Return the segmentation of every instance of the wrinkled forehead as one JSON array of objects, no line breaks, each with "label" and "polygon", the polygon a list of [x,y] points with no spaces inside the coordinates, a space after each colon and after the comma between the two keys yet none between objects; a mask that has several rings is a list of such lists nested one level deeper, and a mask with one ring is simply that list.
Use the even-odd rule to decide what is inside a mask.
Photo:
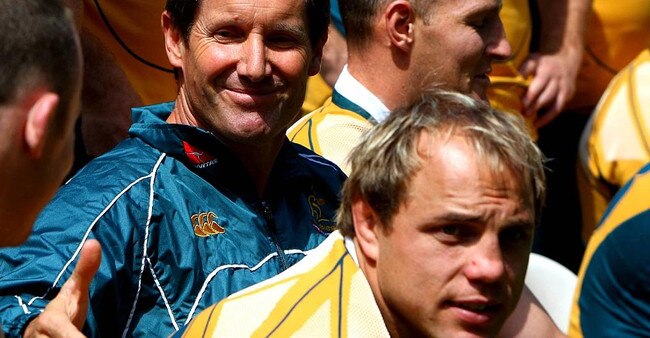
[{"label": "wrinkled forehead", "polygon": [[240,17],[245,18],[269,19],[268,16],[287,17],[297,16],[306,19],[307,15],[306,10],[306,0],[276,0],[272,1],[264,0],[203,0],[203,4],[199,8],[199,16],[203,15],[208,17],[217,16],[229,16],[236,20]]}]

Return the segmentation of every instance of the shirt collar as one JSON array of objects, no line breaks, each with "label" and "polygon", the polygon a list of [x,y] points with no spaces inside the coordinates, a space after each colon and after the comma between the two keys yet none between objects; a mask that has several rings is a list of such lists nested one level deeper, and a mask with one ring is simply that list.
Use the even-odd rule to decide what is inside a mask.
[{"label": "shirt collar", "polygon": [[349,73],[347,64],[345,65],[334,87],[335,91],[347,99],[360,107],[369,113],[372,118],[378,122],[383,121],[390,113],[389,109],[371,92],[362,84]]},{"label": "shirt collar", "polygon": [[359,262],[356,253],[356,249],[355,244],[352,238],[345,236],[344,239],[344,244],[347,250],[351,257],[357,265],[358,266],[359,266]]}]

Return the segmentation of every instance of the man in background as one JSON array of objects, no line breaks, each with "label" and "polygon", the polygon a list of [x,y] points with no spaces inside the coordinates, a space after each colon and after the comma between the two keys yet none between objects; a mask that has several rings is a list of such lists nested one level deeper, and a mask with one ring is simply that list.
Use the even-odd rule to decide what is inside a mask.
[{"label": "man in background", "polygon": [[478,0],[459,2],[451,0],[429,1],[408,1],[402,0],[380,1],[342,1],[339,5],[347,33],[348,61],[334,87],[332,98],[322,107],[300,120],[289,129],[288,135],[290,139],[311,149],[338,164],[344,171],[348,170],[345,160],[352,147],[356,145],[361,134],[386,117],[390,111],[419,99],[425,90],[438,87],[461,92],[484,100],[489,83],[488,75],[493,61],[507,58],[511,52],[499,16],[501,2],[497,0]]}]

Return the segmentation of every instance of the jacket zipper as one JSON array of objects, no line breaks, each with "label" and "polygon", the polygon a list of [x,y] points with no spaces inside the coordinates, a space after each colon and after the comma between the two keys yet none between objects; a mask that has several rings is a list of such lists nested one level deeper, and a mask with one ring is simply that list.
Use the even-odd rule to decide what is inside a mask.
[{"label": "jacket zipper", "polygon": [[263,215],[265,220],[271,237],[280,261],[282,271],[286,270],[287,268],[286,256],[284,252],[280,246],[277,237],[277,229],[275,223],[274,217],[268,205],[264,200],[261,203]]}]

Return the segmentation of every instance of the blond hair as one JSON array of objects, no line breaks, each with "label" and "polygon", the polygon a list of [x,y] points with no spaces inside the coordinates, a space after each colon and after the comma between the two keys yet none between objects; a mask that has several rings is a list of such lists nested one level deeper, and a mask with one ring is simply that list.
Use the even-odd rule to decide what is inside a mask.
[{"label": "blond hair", "polygon": [[420,135],[425,132],[436,138],[460,135],[466,138],[476,151],[480,158],[485,160],[490,169],[497,173],[502,173],[509,168],[520,182],[524,193],[533,201],[536,220],[538,224],[545,195],[545,177],[543,163],[544,157],[529,135],[524,121],[520,116],[506,113],[493,109],[483,102],[458,93],[437,90],[425,94],[420,101],[406,108],[395,111],[389,117],[366,134],[360,143],[349,155],[351,173],[343,188],[342,195],[342,202],[337,215],[337,223],[342,233],[347,236],[355,236],[351,211],[351,204],[360,197],[377,213],[382,224],[390,229],[391,221],[399,206],[405,201],[410,181],[422,165],[422,159],[417,154],[416,148]]}]

